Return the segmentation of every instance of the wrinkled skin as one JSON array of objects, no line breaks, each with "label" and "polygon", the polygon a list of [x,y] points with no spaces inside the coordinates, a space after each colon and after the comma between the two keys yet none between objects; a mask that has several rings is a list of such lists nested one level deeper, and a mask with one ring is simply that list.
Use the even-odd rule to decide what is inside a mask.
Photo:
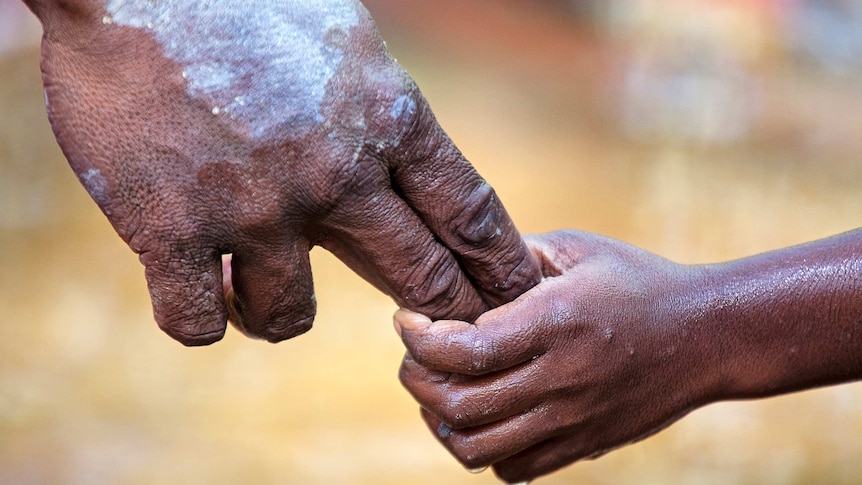
[{"label": "wrinkled skin", "polygon": [[696,408],[720,400],[760,397],[862,379],[862,229],[824,240],[722,264],[696,266],[680,265],[612,239],[582,232],[560,232],[527,240],[542,265],[545,280],[515,301],[483,314],[474,324],[449,320],[435,321],[403,309],[396,314],[395,325],[408,350],[400,372],[401,381],[421,405],[423,418],[439,441],[468,469],[492,466],[499,477],[511,483],[533,479],[581,459],[595,457],[658,432]]},{"label": "wrinkled skin", "polygon": [[[360,3],[350,0],[212,0],[208,2],[124,0],[24,0],[43,23],[42,69],[49,115],[56,137],[76,174],[118,232],[144,263],[156,319],[161,328],[185,345],[203,345],[222,339],[230,305],[235,323],[247,334],[275,342],[303,333],[311,327],[315,305],[308,251],[315,245],[323,246],[402,306],[435,316],[471,320],[487,309],[510,300],[539,281],[539,270],[497,197],[440,128],[418,88],[388,54],[370,17]],[[221,254],[232,253],[231,277],[227,282],[228,306],[222,286]]]}]

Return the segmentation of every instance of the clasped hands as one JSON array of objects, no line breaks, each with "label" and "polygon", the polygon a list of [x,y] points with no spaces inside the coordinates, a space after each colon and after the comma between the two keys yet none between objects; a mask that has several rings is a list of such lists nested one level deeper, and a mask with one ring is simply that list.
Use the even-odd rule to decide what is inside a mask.
[{"label": "clasped hands", "polygon": [[[156,321],[164,331],[185,345],[206,345],[223,338],[229,317],[246,334],[277,343],[310,329],[316,308],[308,252],[314,244],[326,248],[401,306],[394,323],[408,351],[399,375],[435,436],[469,469],[491,466],[507,482],[525,481],[651,435],[697,407],[721,398],[757,397],[855,379],[862,375],[858,354],[861,232],[723,268],[721,286],[708,266],[682,266],[615,240],[580,232],[559,232],[522,240],[498,198],[445,134],[415,84],[389,55],[367,11],[356,0],[215,0],[208,2],[89,0],[24,0],[43,23],[42,69],[49,117],[59,143],[81,183],[144,265]],[[787,338],[803,335],[794,351],[793,361],[785,361]],[[722,344],[734,358],[722,363]],[[233,256],[224,272],[223,255]],[[809,338],[816,325],[822,338]]]},{"label": "clasped hands", "polygon": [[[402,381],[423,407],[423,416],[446,447],[469,468],[490,465],[507,481],[531,478],[634,437],[630,433],[667,421],[668,411],[656,406],[650,421],[637,428],[621,425],[612,432],[596,433],[600,423],[624,418],[625,400],[604,400],[605,386],[590,386],[633,358],[620,345],[642,346],[629,335],[638,313],[627,301],[637,277],[654,278],[645,270],[607,280],[602,271],[625,261],[644,265],[627,247],[589,236],[563,233],[533,240],[527,247],[491,187],[477,174],[440,127],[414,83],[388,54],[368,13],[354,0],[329,0],[319,3],[224,0],[202,3],[25,0],[45,26],[42,67],[49,117],[60,145],[82,184],[144,265],[156,321],[165,332],[186,345],[207,345],[222,338],[229,317],[244,334],[276,342],[309,330],[316,310],[308,253],[313,245],[323,246],[407,310],[398,315],[397,326],[409,351],[401,373]],[[623,383],[633,393],[643,392],[644,382]],[[518,301],[488,312],[528,291]],[[224,269],[222,255],[233,255]],[[427,318],[456,320],[433,323]]]},{"label": "clasped hands", "polygon": [[[491,187],[478,175],[442,130],[415,84],[389,56],[367,12],[355,1],[328,1],[324,12],[301,2],[218,1],[207,5],[86,0],[68,1],[62,9],[49,0],[28,2],[46,27],[42,64],[50,119],[62,149],[81,182],[144,265],[156,320],[162,329],[185,345],[206,345],[222,338],[229,317],[243,333],[274,342],[296,336],[311,328],[316,306],[307,251],[314,245],[323,246],[406,309],[432,317],[470,321],[434,324],[419,314],[400,313],[398,327],[409,350],[401,378],[423,407],[424,416],[444,443],[467,466],[494,465],[501,477],[514,480],[547,472],[583,452],[594,453],[593,442],[575,448],[560,433],[584,424],[571,417],[592,403],[564,399],[588,378],[607,365],[595,348],[591,365],[565,357],[565,352],[588,342],[566,319],[574,309],[566,302],[577,301],[581,308],[615,308],[607,302],[562,298],[567,290],[587,290],[586,280],[568,274],[585,255],[571,235],[536,241],[528,249]],[[547,280],[515,303],[485,314],[535,286],[544,275]],[[255,32],[235,31],[238,21],[255,23]],[[293,43],[273,43],[277,35],[293,36]],[[223,269],[222,254],[233,255]]]},{"label": "clasped hands", "polygon": [[501,478],[513,484],[544,475],[580,459],[597,457],[608,451],[653,434],[705,402],[710,381],[700,369],[683,366],[681,362],[709,362],[696,359],[687,360],[681,315],[696,306],[689,295],[700,273],[692,267],[687,268],[613,239],[583,232],[565,231],[526,238],[545,279],[514,301],[484,313],[473,323],[455,320],[434,321],[418,313],[399,309],[394,324],[408,351],[401,368],[400,380],[422,407],[421,414],[434,435],[469,470],[491,466]]}]

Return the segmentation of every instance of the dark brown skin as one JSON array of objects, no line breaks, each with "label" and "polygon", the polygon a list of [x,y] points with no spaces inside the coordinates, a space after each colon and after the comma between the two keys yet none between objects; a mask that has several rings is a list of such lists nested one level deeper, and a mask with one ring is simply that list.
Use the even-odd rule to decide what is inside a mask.
[{"label": "dark brown skin", "polygon": [[399,311],[394,322],[408,350],[400,373],[401,381],[422,406],[422,415],[437,438],[468,468],[492,466],[499,477],[509,482],[527,481],[582,459],[593,458],[656,433],[697,408],[717,401],[758,398],[862,379],[862,229],[831,238],[726,263],[683,266],[615,240],[582,232],[558,232],[527,240],[546,275],[544,281],[513,302],[483,314],[473,325],[459,321],[435,321],[411,312]]},{"label": "dark brown skin", "polygon": [[[221,254],[232,253],[232,276],[227,285],[236,322],[245,333],[274,342],[300,335],[311,327],[316,308],[308,252],[315,244],[325,247],[403,307],[437,317],[472,320],[486,310],[515,298],[540,280],[539,270],[494,191],[475,171],[442,130],[415,84],[388,54],[368,13],[354,0],[321,0],[322,10],[355,9],[358,20],[347,28],[307,38],[309,52],[293,38],[280,44],[254,25],[202,34],[184,25],[169,32],[182,48],[171,53],[157,35],[167,28],[160,24],[136,27],[109,13],[106,0],[24,0],[43,23],[42,68],[50,119],[58,141],[74,170],[117,231],[144,263],[156,319],[161,328],[185,345],[205,345],[223,338],[228,312],[222,284]],[[314,109],[283,114],[271,106],[259,106],[271,119],[240,120],[218,107],[219,92],[209,98],[191,93],[186,71],[191,63],[241,69],[250,66],[251,74],[224,91],[272,103],[273,81],[266,85],[266,70],[289,59],[294,74],[326,78],[325,84],[313,87],[322,100],[288,98],[288,102]],[[265,19],[303,5],[301,0],[210,1],[196,26],[216,22],[238,6]],[[338,54],[331,73],[315,72],[314,57],[321,52]],[[204,47],[217,40],[238,46],[221,59]],[[186,7],[157,2],[168,13],[157,20],[179,18]],[[303,83],[286,80],[284,89],[302,92]],[[314,13],[307,13],[296,25],[315,24]],[[245,45],[264,46],[253,52],[241,50]]]}]

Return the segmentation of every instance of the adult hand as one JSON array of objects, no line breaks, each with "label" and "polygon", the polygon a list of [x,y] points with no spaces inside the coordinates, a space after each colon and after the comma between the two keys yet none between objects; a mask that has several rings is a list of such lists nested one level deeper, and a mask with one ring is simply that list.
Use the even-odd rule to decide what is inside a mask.
[{"label": "adult hand", "polygon": [[438,439],[468,468],[494,467],[495,472],[510,483],[531,479],[583,458],[591,458],[654,434],[699,406],[719,400],[761,397],[862,378],[862,234],[862,230],[828,239],[718,265],[683,266],[612,239],[580,232],[559,232],[528,241],[542,266],[544,281],[511,303],[485,313],[473,325],[457,321],[433,321],[406,310],[396,314],[396,326],[408,350],[399,377],[422,407],[422,416]]},{"label": "adult hand", "polygon": [[174,0],[25,0],[44,25],[42,68],[49,116],[59,143],[83,185],[144,264],[157,322],[166,332],[186,345],[206,345],[222,338],[228,316],[222,282],[221,254],[232,253],[232,290],[235,294],[236,322],[246,333],[275,342],[298,335],[311,327],[315,306],[308,252],[314,244],[325,247],[402,306],[434,316],[473,319],[488,308],[509,301],[541,278],[527,249],[493,190],[472,168],[442,130],[413,82],[388,54],[370,16],[357,0],[213,0],[193,2]]}]

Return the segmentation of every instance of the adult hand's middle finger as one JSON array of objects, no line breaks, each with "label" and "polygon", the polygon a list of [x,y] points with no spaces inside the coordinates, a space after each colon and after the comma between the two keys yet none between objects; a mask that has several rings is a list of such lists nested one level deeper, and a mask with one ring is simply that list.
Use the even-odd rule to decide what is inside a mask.
[{"label": "adult hand's middle finger", "polygon": [[487,306],[463,271],[457,260],[404,201],[389,186],[381,185],[366,195],[353,196],[344,200],[340,206],[335,208],[323,223],[326,232],[319,244],[332,252],[365,279],[393,298],[399,305],[438,318],[454,318],[473,320],[486,310]]}]

